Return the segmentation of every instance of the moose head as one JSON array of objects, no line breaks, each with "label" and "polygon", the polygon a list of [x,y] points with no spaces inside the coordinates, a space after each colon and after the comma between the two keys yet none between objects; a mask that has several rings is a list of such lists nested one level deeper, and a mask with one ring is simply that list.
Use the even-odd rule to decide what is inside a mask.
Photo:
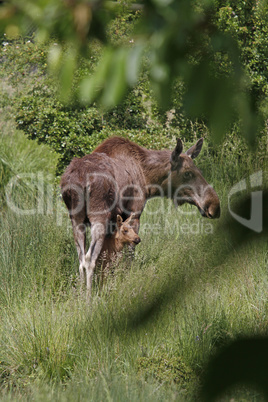
[{"label": "moose head", "polygon": [[177,139],[177,144],[171,155],[170,161],[171,165],[170,181],[172,190],[172,197],[176,206],[188,203],[196,206],[200,212],[202,216],[207,217],[212,219],[220,217],[220,203],[218,195],[215,191],[206,181],[202,175],[201,171],[196,167],[193,161],[199,154],[202,148],[203,142],[203,138],[201,138],[183,154],[183,145],[181,139]]},{"label": "moose head", "polygon": [[135,213],[132,213],[129,218],[124,221],[120,215],[117,215],[116,229],[115,236],[115,241],[119,243],[121,247],[128,244],[132,245],[136,245],[140,243],[141,239],[140,238],[133,229],[132,225],[135,219]]}]

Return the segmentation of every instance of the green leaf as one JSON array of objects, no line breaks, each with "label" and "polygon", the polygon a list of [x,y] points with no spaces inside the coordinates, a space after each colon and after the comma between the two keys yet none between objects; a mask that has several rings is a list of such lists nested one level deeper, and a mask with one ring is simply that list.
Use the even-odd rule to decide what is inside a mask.
[{"label": "green leaf", "polygon": [[140,70],[142,59],[143,52],[145,47],[144,43],[140,42],[130,49],[127,59],[126,72],[126,79],[129,85],[133,86],[137,83],[140,71]]},{"label": "green leaf", "polygon": [[59,45],[53,44],[52,46],[51,44],[48,54],[48,63],[50,70],[52,73],[56,73],[59,71],[62,59],[62,47]]},{"label": "green leaf", "polygon": [[73,47],[69,47],[65,54],[64,54],[62,58],[62,62],[60,76],[61,89],[60,90],[60,98],[62,102],[66,103],[70,100],[72,88],[74,74],[77,63],[77,52]]},{"label": "green leaf", "polygon": [[107,75],[107,79],[105,83],[103,94],[101,99],[104,106],[109,107],[115,106],[122,98],[127,86],[126,77],[126,68],[128,52],[128,49],[120,48],[113,52],[113,56],[110,61],[109,66],[108,74]]},{"label": "green leaf", "polygon": [[100,61],[95,71],[92,75],[82,79],[79,85],[79,98],[82,104],[90,104],[95,100],[102,90],[105,84],[106,79],[110,65],[113,56],[113,52],[111,48],[107,48],[104,52],[103,56]]}]

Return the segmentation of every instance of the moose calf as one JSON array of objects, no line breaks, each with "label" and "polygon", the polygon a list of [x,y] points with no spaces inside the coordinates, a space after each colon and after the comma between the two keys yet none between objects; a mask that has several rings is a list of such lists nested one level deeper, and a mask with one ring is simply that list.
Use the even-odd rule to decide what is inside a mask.
[{"label": "moose calf", "polygon": [[125,246],[129,245],[133,246],[139,244],[141,240],[139,236],[136,234],[131,225],[135,217],[135,213],[132,213],[129,218],[124,221],[120,215],[117,215],[116,229],[110,236],[106,236],[99,256],[96,263],[97,266],[101,266],[102,270],[101,279],[101,284],[103,281],[105,273],[110,269],[110,265],[116,261]]}]

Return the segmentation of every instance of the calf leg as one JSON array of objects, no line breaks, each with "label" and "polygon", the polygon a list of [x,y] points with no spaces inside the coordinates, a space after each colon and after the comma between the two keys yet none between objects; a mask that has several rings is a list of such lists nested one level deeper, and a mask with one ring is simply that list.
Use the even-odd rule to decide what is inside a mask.
[{"label": "calf leg", "polygon": [[91,294],[92,280],[94,271],[96,264],[96,262],[100,254],[104,242],[105,234],[105,225],[101,223],[94,223],[91,227],[91,243],[88,251],[85,257],[85,264],[87,279],[87,294],[89,298]]},{"label": "calf leg", "polygon": [[[130,224],[136,234],[140,233],[139,232],[140,225],[140,221],[139,218],[135,218],[133,219],[132,219]],[[135,255],[135,246],[133,245],[128,245],[127,250],[128,248],[128,256],[130,260],[133,260]]]}]

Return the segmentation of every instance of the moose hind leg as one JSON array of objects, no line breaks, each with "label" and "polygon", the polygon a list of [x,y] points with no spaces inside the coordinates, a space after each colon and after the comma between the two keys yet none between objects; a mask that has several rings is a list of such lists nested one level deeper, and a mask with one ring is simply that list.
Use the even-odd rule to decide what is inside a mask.
[{"label": "moose hind leg", "polygon": [[80,280],[82,284],[84,281],[84,275],[85,257],[86,237],[86,228],[84,224],[83,223],[79,223],[72,219],[73,234],[78,255],[79,261],[79,268]]},{"label": "moose hind leg", "polygon": [[86,255],[85,260],[85,264],[87,279],[87,293],[89,298],[91,294],[92,280],[94,271],[96,264],[96,262],[99,256],[103,246],[105,235],[105,225],[104,225],[100,223],[96,223],[91,226],[91,242],[90,247]]}]

